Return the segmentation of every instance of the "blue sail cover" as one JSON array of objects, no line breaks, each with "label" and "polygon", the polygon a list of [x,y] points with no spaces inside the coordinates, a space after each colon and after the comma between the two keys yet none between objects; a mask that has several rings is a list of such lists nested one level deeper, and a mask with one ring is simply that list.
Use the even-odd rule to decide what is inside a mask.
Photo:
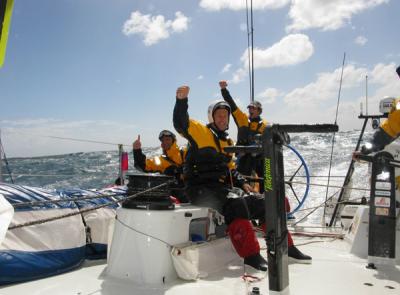
[{"label": "blue sail cover", "polygon": [[[35,279],[62,273],[79,267],[86,257],[91,258],[102,258],[106,257],[108,234],[115,216],[116,204],[96,210],[46,222],[7,231],[6,237],[0,247],[0,285]],[[122,188],[118,188],[101,191],[95,191],[74,189],[62,190],[50,190],[24,186],[5,184],[0,184],[0,193],[14,206],[15,212],[10,226],[28,222],[56,217],[75,212],[88,208],[111,202],[110,198],[102,198],[79,201],[70,201],[71,198],[86,196],[94,196],[106,193],[123,195],[126,191]],[[23,203],[49,200],[60,200],[64,202],[35,204],[19,206]]]}]

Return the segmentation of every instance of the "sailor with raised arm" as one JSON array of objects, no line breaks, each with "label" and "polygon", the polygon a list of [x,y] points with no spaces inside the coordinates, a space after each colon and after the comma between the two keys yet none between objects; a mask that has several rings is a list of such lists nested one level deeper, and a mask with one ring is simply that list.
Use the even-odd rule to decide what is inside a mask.
[{"label": "sailor with raised arm", "polygon": [[[189,146],[184,166],[185,194],[194,205],[213,208],[224,215],[231,241],[239,255],[244,258],[244,263],[262,271],[267,271],[267,263],[260,253],[260,247],[249,219],[254,218],[264,218],[264,201],[253,196],[244,198],[237,195],[232,192],[233,185],[240,187],[247,192],[251,192],[252,188],[235,168],[231,154],[225,152],[224,147],[234,145],[227,132],[229,123],[230,107],[225,101],[216,101],[210,105],[208,111],[209,124],[205,125],[188,117],[188,102],[189,86],[182,86],[177,89],[176,96],[176,102],[173,115],[174,126],[178,132],[188,140]],[[228,195],[235,197],[229,199]]]},{"label": "sailor with raised arm", "polygon": [[175,184],[170,186],[172,195],[180,202],[188,202],[183,192],[183,165],[186,152],[186,148],[180,147],[177,145],[176,136],[174,133],[168,130],[162,130],[158,137],[161,143],[161,147],[163,152],[161,156],[155,156],[151,158],[147,158],[141,148],[140,134],[138,137],[133,143],[134,167],[144,172],[156,172],[170,176],[174,176],[176,180]]},{"label": "sailor with raised arm", "polygon": [[163,152],[162,155],[150,158],[146,158],[146,157],[141,148],[140,134],[138,137],[133,143],[134,164],[136,168],[145,172],[157,172],[171,176],[175,176],[182,173],[182,168],[184,160],[185,155],[185,151],[183,148],[179,148],[176,142],[176,137],[174,133],[168,130],[162,130],[159,135],[159,139],[161,143],[161,147]]},{"label": "sailor with raised arm", "polygon": [[[232,115],[236,124],[238,129],[237,144],[240,145],[252,145],[257,143],[257,136],[262,134],[267,125],[266,121],[260,117],[262,110],[262,106],[260,102],[256,101],[251,102],[247,107],[249,112],[248,115],[238,108],[227,88],[228,84],[224,79],[219,84],[223,98],[230,106],[232,110]],[[244,175],[251,175],[253,171],[260,177],[264,177],[263,159],[262,155],[245,154],[238,157],[238,171]],[[313,258],[303,253],[295,246],[290,232],[288,232],[288,255],[291,262],[300,263],[311,263]],[[260,194],[264,192],[264,182],[261,181],[259,190]],[[285,202],[287,211],[290,211],[290,205],[288,199],[285,197]],[[261,226],[265,232],[265,224],[263,224],[261,219]]]},{"label": "sailor with raised arm", "polygon": [[[224,101],[217,101],[211,104],[208,109],[208,117],[209,123],[205,125],[188,117],[188,102],[189,86],[182,86],[177,89],[176,96],[176,102],[173,116],[174,126],[178,132],[188,140],[188,150],[184,165],[185,194],[193,204],[199,206],[211,207],[224,215],[225,221],[228,226],[228,234],[238,254],[244,258],[244,263],[262,271],[267,270],[267,263],[260,253],[260,247],[249,219],[257,219],[265,223],[265,210],[263,196],[250,194],[244,197],[242,191],[237,188],[242,188],[247,194],[254,191],[241,174],[235,169],[235,165],[232,159],[233,155],[224,151],[225,147],[233,145],[233,141],[229,138],[227,131],[229,124],[230,106]],[[311,262],[311,258],[302,254],[292,243],[291,248],[300,260]]]},{"label": "sailor with raised arm", "polygon": [[[238,130],[237,139],[237,145],[244,145],[246,146],[255,144],[257,141],[257,136],[262,134],[267,124],[265,120],[260,117],[262,110],[262,106],[260,102],[256,101],[251,102],[247,107],[248,109],[248,114],[244,113],[236,104],[229,92],[227,88],[228,84],[225,80],[219,82],[221,93],[224,99],[229,105],[231,108],[233,117]],[[238,159],[238,171],[244,175],[251,175],[254,170],[259,177],[263,177],[263,165],[262,156],[260,155],[244,154],[246,155],[237,155]],[[262,181],[260,184],[260,193],[264,192],[263,183]]]}]

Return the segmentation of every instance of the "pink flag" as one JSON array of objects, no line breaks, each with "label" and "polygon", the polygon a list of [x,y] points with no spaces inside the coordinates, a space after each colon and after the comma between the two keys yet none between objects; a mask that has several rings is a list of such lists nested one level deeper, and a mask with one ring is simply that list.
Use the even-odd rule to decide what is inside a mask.
[{"label": "pink flag", "polygon": [[121,167],[122,171],[127,171],[128,169],[128,152],[122,152],[121,157]]}]

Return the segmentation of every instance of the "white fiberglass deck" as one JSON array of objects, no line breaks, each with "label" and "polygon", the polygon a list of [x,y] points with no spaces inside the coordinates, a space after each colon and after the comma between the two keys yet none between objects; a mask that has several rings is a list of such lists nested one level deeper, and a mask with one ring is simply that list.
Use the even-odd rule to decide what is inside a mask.
[{"label": "white fiberglass deck", "polygon": [[[46,295],[63,294],[86,295],[105,294],[109,295],[113,294],[138,294],[143,295],[166,294],[170,295],[193,294],[236,294],[245,295],[254,287],[259,287],[262,294],[270,294],[268,290],[268,274],[259,272],[247,266],[245,271],[261,280],[253,283],[245,282],[242,278],[244,267],[241,259],[237,258],[228,265],[221,267],[221,271],[210,273],[206,278],[192,282],[177,280],[170,284],[163,285],[141,286],[107,278],[105,274],[106,264],[97,264],[87,265],[75,271],[44,279],[0,288],[0,295],[27,294],[31,295],[40,294]],[[295,238],[295,244],[310,243],[299,247],[303,252],[312,256],[314,261],[311,265],[297,264],[289,264],[290,294],[300,295],[305,294],[356,294],[369,295],[400,294],[400,267],[381,266],[376,270],[366,269],[367,261],[348,253],[349,245],[345,240],[334,240],[327,238]],[[260,245],[265,244],[260,238]]]}]

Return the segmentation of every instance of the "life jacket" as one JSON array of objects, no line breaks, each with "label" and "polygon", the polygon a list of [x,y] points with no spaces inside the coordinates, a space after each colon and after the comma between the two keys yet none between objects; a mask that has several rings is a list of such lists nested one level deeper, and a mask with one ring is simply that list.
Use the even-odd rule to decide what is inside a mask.
[{"label": "life jacket", "polygon": [[194,120],[190,120],[189,129],[189,146],[184,165],[184,178],[188,183],[193,184],[225,183],[230,181],[228,177],[230,170],[234,168],[234,164],[232,160],[232,154],[226,153],[223,149],[228,146],[232,146],[233,142],[229,137],[227,133],[215,130],[211,125],[204,126],[204,125]]},{"label": "life jacket", "polygon": [[[179,176],[183,174],[183,167],[186,151],[182,146],[178,151],[180,152],[176,154],[176,150],[174,149],[170,152],[171,149],[169,150],[161,156],[164,160],[164,162],[166,162],[170,163],[170,166],[166,167],[163,172],[164,174],[172,176]],[[172,158],[171,155],[175,155]]]},{"label": "life jacket", "polygon": [[238,129],[238,133],[237,142],[238,145],[251,145],[256,143],[256,136],[263,133],[266,126],[267,122],[259,117],[250,120],[250,117],[239,108],[238,108],[235,102],[226,88],[221,89],[221,93],[225,101],[228,103],[231,108],[233,118]]},{"label": "life jacket", "polygon": [[168,175],[175,176],[180,173],[182,173],[182,167],[184,160],[186,152],[184,148],[179,148],[175,142],[169,150],[162,154],[162,155],[150,158],[146,158],[146,157],[141,150],[133,150],[134,154],[135,166],[136,167],[146,172],[157,172]]},{"label": "life jacket", "polygon": [[267,124],[266,121],[259,117],[252,119],[250,119],[248,115],[243,112],[238,108],[232,113],[235,122],[237,126],[238,130],[237,145],[251,145],[256,143],[256,137],[258,134],[262,134]]},{"label": "life jacket", "polygon": [[383,121],[380,127],[391,137],[394,139],[398,137],[400,134],[400,97],[393,102],[393,104],[392,108],[388,116],[388,118]]}]

